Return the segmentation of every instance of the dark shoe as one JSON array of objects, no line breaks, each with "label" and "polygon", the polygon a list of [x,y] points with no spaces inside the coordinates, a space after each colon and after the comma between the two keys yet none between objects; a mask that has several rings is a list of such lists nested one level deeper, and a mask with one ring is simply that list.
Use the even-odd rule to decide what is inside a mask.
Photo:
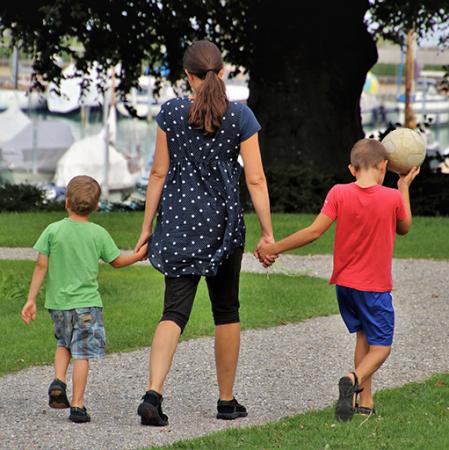
[{"label": "dark shoe", "polygon": [[246,417],[248,414],[246,409],[243,405],[239,404],[235,398],[229,401],[222,400],[218,400],[217,405],[217,419],[229,420],[233,420],[240,417]]},{"label": "dark shoe", "polygon": [[368,416],[377,414],[376,413],[376,411],[374,407],[372,408],[355,405],[357,406],[355,408],[353,413]]},{"label": "dark shoe", "polygon": [[85,407],[81,408],[75,407],[71,407],[70,409],[70,413],[69,420],[76,423],[83,423],[90,422],[91,420],[90,416],[87,412],[86,408]]},{"label": "dark shoe", "polygon": [[65,383],[58,379],[55,379],[50,385],[48,390],[49,400],[49,405],[51,408],[60,409],[69,408],[70,404],[67,397],[66,390],[66,383]]},{"label": "dark shoe", "polygon": [[141,425],[158,426],[168,426],[168,417],[162,411],[161,405],[163,398],[160,394],[152,390],[148,390],[142,398],[143,402],[138,407],[137,413],[141,418]]},{"label": "dark shoe", "polygon": [[355,373],[356,372],[352,372],[354,379],[354,384],[351,379],[351,378],[347,376],[343,377],[339,380],[339,398],[336,404],[336,408],[335,413],[336,419],[343,422],[351,420],[353,416],[354,412],[354,396],[358,394],[361,390],[358,384],[358,379]]}]

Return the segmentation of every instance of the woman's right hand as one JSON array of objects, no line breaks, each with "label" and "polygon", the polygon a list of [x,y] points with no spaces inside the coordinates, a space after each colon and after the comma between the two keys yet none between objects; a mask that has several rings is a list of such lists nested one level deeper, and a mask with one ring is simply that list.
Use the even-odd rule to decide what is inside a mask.
[{"label": "woman's right hand", "polygon": [[148,241],[152,233],[148,230],[143,230],[141,233],[139,238],[135,246],[134,251],[136,254],[140,249],[141,247],[145,245]]}]

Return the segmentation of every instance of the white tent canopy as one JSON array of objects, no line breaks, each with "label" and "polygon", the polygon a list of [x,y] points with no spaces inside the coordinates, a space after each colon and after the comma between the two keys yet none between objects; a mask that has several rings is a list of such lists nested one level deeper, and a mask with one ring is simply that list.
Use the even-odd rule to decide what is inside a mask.
[{"label": "white tent canopy", "polygon": [[[105,153],[104,130],[98,134],[86,138],[74,143],[58,162],[55,178],[55,184],[64,188],[74,176],[83,175],[88,175],[96,179],[101,186],[104,186],[105,164]],[[135,180],[129,171],[127,161],[128,160],[111,145],[109,147],[109,168],[108,185],[110,190],[119,190],[129,188],[135,186]]]},{"label": "white tent canopy", "polygon": [[56,166],[58,160],[71,145],[74,141],[71,129],[69,124],[51,120],[49,121],[40,121],[34,124],[31,122],[27,123],[21,130],[8,140],[0,143],[0,166],[11,170],[28,171],[35,170],[39,173],[54,173]]},{"label": "white tent canopy", "polygon": [[5,111],[0,113],[0,144],[9,140],[14,137],[30,124],[31,124],[31,120],[20,110],[19,105],[15,102]]}]

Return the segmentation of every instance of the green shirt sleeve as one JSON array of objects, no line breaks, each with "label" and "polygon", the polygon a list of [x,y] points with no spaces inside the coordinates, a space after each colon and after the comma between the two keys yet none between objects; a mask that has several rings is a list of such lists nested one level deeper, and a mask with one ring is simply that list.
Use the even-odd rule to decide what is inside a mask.
[{"label": "green shirt sleeve", "polygon": [[108,232],[104,229],[103,229],[101,246],[101,250],[100,257],[104,262],[109,263],[116,259],[120,255],[120,251],[112,238]]},{"label": "green shirt sleeve", "polygon": [[51,232],[51,228],[49,225],[42,233],[34,245],[33,248],[38,251],[38,252],[47,256],[50,256],[50,248]]}]

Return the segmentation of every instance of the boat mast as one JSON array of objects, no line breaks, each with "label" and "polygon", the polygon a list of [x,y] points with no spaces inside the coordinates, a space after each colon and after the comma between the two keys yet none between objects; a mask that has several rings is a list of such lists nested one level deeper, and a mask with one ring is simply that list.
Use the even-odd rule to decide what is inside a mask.
[{"label": "boat mast", "polygon": [[407,34],[406,43],[406,63],[405,86],[405,127],[413,129],[416,128],[416,120],[412,105],[413,97],[414,66],[414,31],[410,29]]},{"label": "boat mast", "polygon": [[105,153],[104,162],[104,173],[102,189],[103,198],[107,201],[109,198],[109,144],[109,122],[108,118],[109,114],[108,101],[108,94],[106,86],[105,88],[103,98],[103,106],[104,144],[104,155]]},{"label": "boat mast", "polygon": [[18,81],[19,73],[19,51],[17,46],[14,46],[11,60],[12,62],[12,75],[13,87],[16,91],[17,90],[19,85]]}]

